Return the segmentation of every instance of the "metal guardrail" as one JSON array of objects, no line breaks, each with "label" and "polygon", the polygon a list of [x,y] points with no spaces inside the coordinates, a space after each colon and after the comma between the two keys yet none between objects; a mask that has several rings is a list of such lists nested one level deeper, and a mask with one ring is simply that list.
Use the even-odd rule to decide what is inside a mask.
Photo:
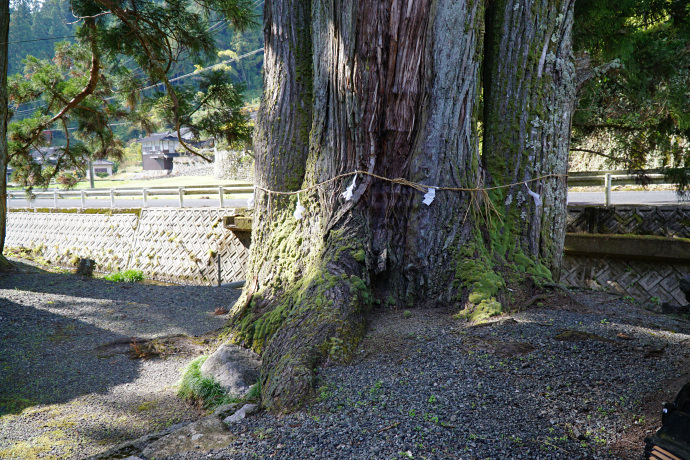
[{"label": "metal guardrail", "polygon": [[[160,186],[141,188],[89,189],[68,191],[55,189],[42,191],[34,191],[31,197],[40,198],[53,198],[55,208],[59,208],[59,198],[81,197],[81,208],[85,207],[85,198],[110,198],[110,207],[114,207],[114,199],[118,196],[142,197],[143,207],[148,207],[148,198],[154,196],[179,196],[179,207],[184,207],[184,195],[200,195],[217,194],[220,207],[224,206],[223,200],[224,194],[253,193],[253,184],[247,183],[240,183],[231,185],[214,187],[204,186],[192,186],[178,187]],[[585,186],[603,186],[605,190],[605,205],[610,206],[611,190],[612,185],[635,185],[639,176],[630,173],[626,170],[613,170],[609,171],[573,172],[568,174],[568,187]],[[644,170],[646,184],[665,185],[669,184],[665,176],[657,170]],[[28,201],[31,207],[31,199],[27,199],[25,191],[8,191],[8,199],[23,199]]]},{"label": "metal guardrail", "polygon": [[109,198],[111,208],[115,208],[115,197],[141,197],[143,207],[148,207],[148,197],[159,196],[177,196],[179,200],[179,207],[184,207],[184,197],[188,195],[211,195],[215,194],[218,198],[220,207],[224,207],[224,196],[228,194],[245,194],[254,192],[253,184],[243,183],[237,184],[213,187],[203,186],[168,187],[164,186],[137,188],[88,189],[76,190],[63,190],[53,189],[41,191],[33,191],[29,197],[25,191],[7,191],[8,206],[9,200],[20,199],[26,200],[29,206],[33,207],[33,200],[37,198],[52,198],[54,207],[59,209],[59,200],[67,198],[81,198],[81,208],[86,208],[86,198]]},{"label": "metal guardrail", "polygon": [[[576,186],[606,186],[608,177],[612,185],[633,185],[637,184],[638,175],[632,174],[625,170],[613,170],[610,171],[574,172],[568,173],[568,183],[569,187]],[[647,184],[653,184],[657,185],[664,184],[669,184],[665,176],[657,170],[648,170],[643,172]]]},{"label": "metal guardrail", "polygon": [[[568,173],[568,187],[583,186],[603,186],[605,189],[605,206],[610,206],[611,198],[611,189],[613,185],[637,185],[640,175],[631,174],[626,170],[613,170],[609,171],[573,172]],[[660,173],[659,170],[645,170],[640,173],[644,173],[645,183],[649,185],[671,185],[664,174]]]}]

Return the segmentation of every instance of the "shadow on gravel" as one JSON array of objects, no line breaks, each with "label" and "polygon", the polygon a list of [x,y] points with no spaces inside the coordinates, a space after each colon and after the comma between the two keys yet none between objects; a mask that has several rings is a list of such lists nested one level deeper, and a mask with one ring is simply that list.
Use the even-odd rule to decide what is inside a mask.
[{"label": "shadow on gravel", "polygon": [[18,413],[28,407],[39,404],[63,403],[81,395],[92,393],[105,393],[113,386],[132,381],[138,376],[139,363],[123,355],[110,356],[97,354],[95,343],[125,339],[122,336],[75,319],[68,318],[0,298],[0,416],[9,413]]},{"label": "shadow on gravel", "polygon": [[[201,286],[160,285],[141,283],[118,283],[96,278],[87,278],[71,274],[49,272],[27,264],[14,261],[17,266],[16,271],[0,275],[0,289],[25,291],[39,294],[60,295],[85,299],[84,303],[93,303],[100,300],[105,308],[110,303],[120,309],[136,306],[138,317],[148,319],[151,324],[165,324],[175,328],[175,333],[181,333],[192,336],[198,336],[220,327],[222,323],[214,320],[200,321],[190,321],[188,316],[206,312],[211,317],[216,307],[231,307],[239,296],[240,290],[226,287]],[[74,311],[79,310],[79,316],[86,320],[91,316],[97,316],[102,313],[85,306],[81,309],[78,300],[64,304],[58,300],[51,305],[52,311],[71,310],[68,316],[74,316]],[[121,321],[129,321],[123,317]]]}]

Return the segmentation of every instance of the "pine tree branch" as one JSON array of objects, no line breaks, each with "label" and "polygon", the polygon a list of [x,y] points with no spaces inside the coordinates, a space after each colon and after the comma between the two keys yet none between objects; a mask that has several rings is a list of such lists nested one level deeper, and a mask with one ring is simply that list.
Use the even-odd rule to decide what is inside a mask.
[{"label": "pine tree branch", "polygon": [[624,163],[630,165],[634,162],[626,158],[618,158],[614,156],[606,154],[605,153],[593,150],[574,147],[571,147],[570,150],[572,152],[582,152],[589,153],[609,159],[613,161]]},{"label": "pine tree branch", "polygon": [[49,125],[61,118],[68,112],[82,102],[85,98],[93,93],[97,87],[100,70],[100,55],[96,41],[96,27],[94,19],[86,19],[86,25],[91,29],[90,44],[92,56],[90,72],[89,76],[89,80],[86,87],[78,94],[57,114],[48,121],[47,125]]},{"label": "pine tree branch", "polygon": [[90,41],[90,45],[92,56],[88,82],[81,92],[74,96],[58,113],[48,120],[40,124],[35,129],[29,140],[25,144],[28,146],[33,144],[42,134],[45,129],[53,123],[61,119],[71,110],[80,104],[83,100],[94,92],[97,86],[100,72],[100,55],[96,41],[96,27],[94,19],[87,19],[84,24],[91,30]]},{"label": "pine tree branch", "polygon": [[576,75],[575,79],[576,83],[576,91],[579,93],[581,89],[587,82],[593,78],[603,75],[613,69],[621,68],[621,64],[619,58],[594,68],[591,67],[591,60],[588,53],[576,58]]}]

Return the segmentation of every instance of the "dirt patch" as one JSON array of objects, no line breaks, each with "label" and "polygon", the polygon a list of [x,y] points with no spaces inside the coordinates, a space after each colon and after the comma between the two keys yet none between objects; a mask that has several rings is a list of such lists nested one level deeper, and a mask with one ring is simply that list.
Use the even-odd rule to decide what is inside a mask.
[{"label": "dirt patch", "polygon": [[[678,392],[686,383],[690,382],[690,371],[679,376],[659,382],[658,390],[651,391],[643,397],[638,412],[632,416],[632,423],[624,429],[619,440],[611,446],[612,451],[622,458],[635,458],[636,454],[639,458],[640,446],[640,441],[646,437],[654,435],[661,425],[661,416],[663,404],[674,400]],[[690,360],[686,355],[684,369],[690,369]]]},{"label": "dirt patch", "polygon": [[577,342],[591,341],[608,342],[610,343],[615,341],[594,334],[582,331],[572,330],[565,330],[554,336],[555,339],[560,341]]},{"label": "dirt patch", "polygon": [[179,334],[175,335],[150,339],[133,337],[128,339],[119,339],[97,346],[95,350],[99,358],[109,358],[119,355],[125,355],[132,359],[168,358],[174,356],[197,356],[209,353],[219,345],[218,337],[220,330],[197,337],[191,337]]},{"label": "dirt patch", "polygon": [[184,367],[196,356],[207,353],[215,346],[215,332],[224,325],[225,317],[213,315],[217,307],[231,305],[239,292],[235,289],[143,283],[115,283],[96,278],[84,278],[62,272],[53,272],[20,262],[15,272],[0,275],[0,429],[0,458],[43,459],[81,458],[105,450],[114,445],[175,424],[198,419],[202,414],[177,398],[175,386]]}]

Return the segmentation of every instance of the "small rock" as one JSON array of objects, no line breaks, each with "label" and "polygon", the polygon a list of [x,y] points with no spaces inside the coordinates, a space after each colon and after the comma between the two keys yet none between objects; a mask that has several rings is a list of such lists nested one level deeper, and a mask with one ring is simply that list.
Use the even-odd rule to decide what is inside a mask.
[{"label": "small rock", "polygon": [[238,422],[243,419],[248,415],[253,415],[259,411],[259,406],[256,404],[246,404],[232,415],[224,419],[223,422],[226,424],[234,423]]},{"label": "small rock", "polygon": [[221,405],[214,410],[213,414],[217,416],[222,419],[224,419],[229,416],[237,412],[244,405],[241,403],[231,403],[229,404]]},{"label": "small rock", "polygon": [[86,259],[84,258],[79,260],[79,264],[75,274],[88,277],[92,277],[96,265],[95,261],[91,259]]},{"label": "small rock", "polygon": [[207,377],[211,377],[216,381],[227,391],[229,395],[240,398],[244,397],[254,383],[255,384],[259,377],[260,360],[256,354],[249,350],[244,349],[235,345],[226,343],[220,346],[204,363],[200,369],[202,376]]}]

